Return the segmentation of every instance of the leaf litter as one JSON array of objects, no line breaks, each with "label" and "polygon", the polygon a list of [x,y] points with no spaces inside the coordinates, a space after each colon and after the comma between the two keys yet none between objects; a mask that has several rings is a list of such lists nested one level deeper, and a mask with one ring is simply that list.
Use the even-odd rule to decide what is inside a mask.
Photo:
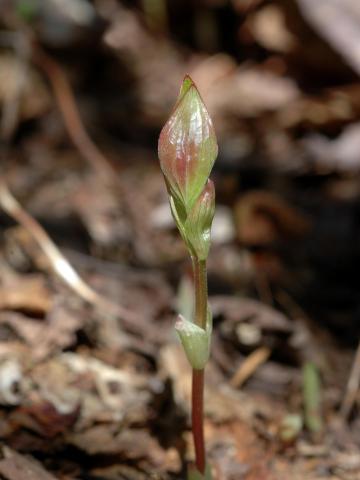
[{"label": "leaf litter", "polygon": [[[219,9],[230,12],[237,23],[233,31],[225,24],[232,46],[226,43],[222,22],[211,24],[220,46],[216,52],[203,38],[184,28],[185,36],[173,27],[174,18],[182,19],[182,5],[169,8],[169,25],[161,32],[152,31],[138,11],[119,3],[98,0],[91,8],[91,20],[80,25],[75,17],[41,9],[36,30],[36,44],[27,60],[2,36],[0,63],[8,76],[0,79],[0,106],[14,116],[2,138],[4,160],[1,180],[30,221],[22,222],[2,202],[0,264],[0,433],[1,441],[0,476],[6,479],[184,479],[185,461],[193,459],[189,427],[189,374],[173,332],[179,280],[189,277],[184,250],[163,207],[166,196],[155,160],[154,137],[174,100],[178,83],[186,70],[194,76],[214,118],[222,148],[214,176],[227,227],[211,251],[209,286],[214,315],[213,353],[208,370],[205,435],[216,478],[226,480],[359,479],[358,393],[356,388],[344,422],[339,413],[353,359],[358,289],[352,277],[357,274],[357,250],[352,245],[357,231],[358,191],[354,186],[358,175],[357,138],[359,109],[358,66],[352,25],[358,22],[355,1],[347,0],[332,31],[322,10],[333,16],[340,2],[332,1],[330,6],[297,0],[298,8],[286,2],[206,2],[188,9],[200,26]],[[321,382],[321,412],[324,428],[320,436],[304,428],[302,365],[308,361],[315,362]],[[32,227],[40,225],[58,258],[63,258],[84,287],[61,280]],[[15,21],[11,6],[5,6],[1,27],[27,35]],[[85,40],[101,38],[93,19],[107,24],[102,46],[90,50]],[[59,27],[46,34],[49,18]],[[292,428],[290,439],[284,435],[284,428]],[[20,78],[27,67],[30,75]]]}]

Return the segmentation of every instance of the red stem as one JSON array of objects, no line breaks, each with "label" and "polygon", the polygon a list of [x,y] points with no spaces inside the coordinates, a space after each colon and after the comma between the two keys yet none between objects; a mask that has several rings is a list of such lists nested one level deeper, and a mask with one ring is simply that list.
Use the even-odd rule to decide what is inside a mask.
[{"label": "red stem", "polygon": [[[197,470],[204,475],[206,466],[204,434],[204,414],[203,410],[204,398],[204,369],[200,370],[193,369],[192,384],[192,428],[195,450],[195,462]],[[207,283],[206,262],[194,259],[193,263],[194,271],[195,303],[195,323],[202,328],[206,330],[207,316]]]},{"label": "red stem", "polygon": [[195,459],[196,467],[201,474],[205,475],[205,467],[206,463],[205,458],[205,448],[204,437],[203,420],[204,416],[203,412],[204,390],[204,370],[197,370],[193,369],[192,384],[192,428],[195,450]]}]

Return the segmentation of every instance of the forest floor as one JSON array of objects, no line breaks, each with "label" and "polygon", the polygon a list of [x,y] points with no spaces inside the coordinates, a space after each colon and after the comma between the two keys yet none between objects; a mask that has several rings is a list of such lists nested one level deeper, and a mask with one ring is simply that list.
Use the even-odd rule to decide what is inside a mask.
[{"label": "forest floor", "polygon": [[[159,13],[126,8],[120,2],[75,0],[83,9],[80,25],[63,5],[59,14],[41,4],[35,13],[9,5],[1,6],[0,57],[1,154],[0,203],[0,479],[8,480],[84,479],[89,480],[183,480],[193,453],[189,414],[191,373],[173,328],[177,313],[192,309],[192,280],[186,252],[172,221],[156,152],[157,136],[173,105],[184,73],[191,73],[213,117],[221,149],[213,174],[218,196],[209,266],[209,295],[214,317],[212,353],[206,373],[205,432],[208,455],[217,480],[360,480],[359,354],[356,350],[359,335],[360,201],[360,89],[356,31],[349,27],[360,24],[360,10],[355,0],[333,1],[329,11],[322,0],[313,5],[308,0],[267,2],[260,0],[192,3],[187,12],[180,4],[169,8],[168,19]],[[337,34],[325,23],[337,14]]]}]

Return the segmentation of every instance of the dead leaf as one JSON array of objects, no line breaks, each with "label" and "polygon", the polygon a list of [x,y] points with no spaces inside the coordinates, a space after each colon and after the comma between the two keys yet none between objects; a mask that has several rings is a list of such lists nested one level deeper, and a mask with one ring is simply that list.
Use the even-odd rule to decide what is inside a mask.
[{"label": "dead leaf", "polygon": [[14,55],[6,54],[0,55],[0,106],[6,102],[10,102],[16,100],[18,85],[20,81],[23,82],[20,107],[20,115],[22,119],[28,119],[40,116],[46,111],[50,103],[50,98],[49,93],[39,75],[32,69],[26,72],[26,78],[22,81],[22,76],[24,75],[22,61]]},{"label": "dead leaf", "polygon": [[248,68],[239,69],[232,75],[225,79],[214,87],[208,94],[207,103],[210,112],[214,113],[215,119],[218,113],[222,119],[218,118],[220,125],[225,116],[234,115],[240,117],[255,117],[264,112],[275,111],[283,107],[298,98],[300,93],[294,82],[289,78],[282,77],[273,73],[253,67],[246,67]]},{"label": "dead leaf", "polygon": [[176,450],[172,449],[167,451],[160,447],[157,441],[145,429],[128,429],[118,432],[118,427],[115,425],[112,427],[108,425],[98,425],[81,432],[72,434],[68,437],[71,444],[91,455],[118,455],[128,460],[136,460],[145,459],[159,471],[170,471],[177,472],[181,467],[180,459]]},{"label": "dead leaf", "polygon": [[32,458],[22,455],[7,447],[3,447],[2,451],[3,457],[0,461],[0,475],[7,480],[56,480],[56,477],[45,470],[43,466]]},{"label": "dead leaf", "polygon": [[7,310],[12,310],[25,312],[31,315],[44,317],[48,312],[52,305],[52,298],[51,293],[46,283],[43,275],[36,274],[22,275],[18,275],[13,272],[2,270],[1,274],[0,297],[0,309]]},{"label": "dead leaf", "polygon": [[235,207],[235,221],[237,229],[238,237],[241,243],[247,246],[251,246],[270,245],[282,239],[294,239],[303,237],[309,230],[311,226],[310,220],[300,211],[276,193],[268,191],[254,190],[241,196],[238,200]]},{"label": "dead leaf", "polygon": [[1,328],[8,327],[15,333],[17,339],[21,339],[31,350],[33,360],[41,360],[45,358],[50,354],[56,352],[60,349],[70,347],[76,340],[76,334],[79,329],[84,326],[86,320],[84,311],[71,308],[64,303],[64,299],[60,297],[53,299],[53,307],[48,313],[46,319],[37,319],[26,316],[22,313],[12,312],[0,312],[0,324]]},{"label": "dead leaf", "polygon": [[358,47],[360,40],[360,33],[359,29],[360,17],[360,6],[358,0],[318,0],[315,2],[311,0],[296,0],[304,15],[315,29],[331,44],[333,48],[339,52],[342,56],[355,71],[360,75],[360,53]]},{"label": "dead leaf", "polygon": [[231,296],[213,296],[210,298],[214,316],[220,315],[224,316],[227,321],[236,323],[241,322],[250,322],[263,330],[276,331],[286,333],[291,333],[293,328],[289,320],[284,314],[277,310],[260,302],[246,298],[242,298]]},{"label": "dead leaf", "polygon": [[291,51],[296,43],[296,39],[286,27],[284,14],[278,6],[271,4],[260,9],[254,14],[250,16],[245,24],[247,24],[258,43],[268,49],[281,52],[287,52]]},{"label": "dead leaf", "polygon": [[31,417],[33,421],[28,422],[28,428],[32,429],[43,437],[52,438],[64,432],[73,427],[76,422],[80,412],[80,405],[75,406],[74,410],[66,413],[59,410],[51,403],[47,401],[40,401],[38,402],[26,407],[22,407],[17,413],[18,418]]},{"label": "dead leaf", "polygon": [[320,134],[313,134],[306,137],[302,143],[311,156],[323,172],[327,170],[331,173],[335,171],[342,172],[357,172],[360,168],[360,160],[359,156],[360,144],[360,123],[353,123],[346,127],[343,131],[337,138],[332,140]]},{"label": "dead leaf", "polygon": [[8,359],[0,363],[0,403],[3,405],[17,405],[21,402],[22,398],[22,393],[20,387],[23,375],[21,366],[19,361],[14,358],[8,358]]}]

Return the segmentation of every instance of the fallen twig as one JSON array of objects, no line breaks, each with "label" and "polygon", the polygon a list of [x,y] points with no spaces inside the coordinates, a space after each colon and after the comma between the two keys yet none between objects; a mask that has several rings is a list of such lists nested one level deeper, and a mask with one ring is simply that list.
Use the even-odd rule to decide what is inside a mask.
[{"label": "fallen twig", "polygon": [[75,98],[68,80],[63,70],[58,63],[36,45],[33,50],[33,61],[45,72],[51,84],[69,136],[82,155],[102,178],[108,182],[114,182],[114,174],[116,176],[115,170],[107,159],[91,139],[86,130],[80,117]]},{"label": "fallen twig", "polygon": [[8,141],[10,140],[18,124],[20,107],[21,102],[29,66],[30,48],[29,43],[23,34],[16,32],[0,31],[0,43],[3,45],[9,45],[13,46],[19,60],[19,71],[15,80],[16,82],[14,94],[4,100],[0,125],[0,134],[2,139]]},{"label": "fallen twig", "polygon": [[231,379],[230,383],[234,388],[238,388],[242,386],[247,379],[250,378],[259,367],[267,361],[272,351],[267,347],[264,346],[257,349],[253,352],[242,362],[240,366]]},{"label": "fallen twig", "polygon": [[91,288],[78,274],[51,239],[43,228],[18,202],[14,197],[8,188],[4,180],[0,181],[0,207],[10,216],[27,230],[35,240],[49,261],[55,273],[75,292],[84,300],[97,307],[105,313],[113,314],[131,322],[136,322],[137,318],[132,312],[120,306],[105,298]]}]

